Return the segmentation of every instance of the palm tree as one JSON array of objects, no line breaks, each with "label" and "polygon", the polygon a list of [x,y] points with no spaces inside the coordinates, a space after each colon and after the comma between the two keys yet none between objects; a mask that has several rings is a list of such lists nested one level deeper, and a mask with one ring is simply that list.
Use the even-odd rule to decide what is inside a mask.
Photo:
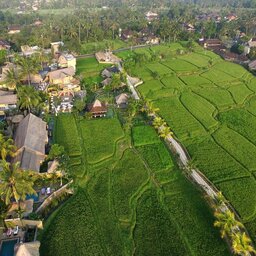
[{"label": "palm tree", "polygon": [[169,127],[167,126],[165,126],[161,128],[159,134],[160,137],[164,139],[168,139],[168,138],[172,137],[173,133],[171,132]]},{"label": "palm tree", "polygon": [[16,200],[15,201],[19,203],[21,200],[25,200],[27,194],[36,194],[35,190],[33,188],[35,179],[32,171],[22,170],[19,163],[11,164],[7,162],[3,159],[0,163],[0,165],[2,169],[0,173],[0,181],[1,179],[0,188],[0,195],[1,199],[5,202],[6,206],[10,204],[12,198]]},{"label": "palm tree", "polygon": [[237,233],[232,236],[232,246],[234,253],[240,255],[244,256],[248,256],[252,254],[250,253],[254,253],[255,254],[256,252],[252,245],[251,244],[251,239],[247,236],[245,232],[241,233]]},{"label": "palm tree", "polygon": [[11,138],[7,138],[7,139],[3,136],[4,135],[0,133],[0,153],[1,159],[5,160],[7,156],[14,156],[14,155],[16,148],[14,145],[14,143],[12,139]]},{"label": "palm tree", "polygon": [[156,112],[160,110],[158,108],[154,108],[153,103],[150,101],[146,99],[145,101],[144,99],[144,105],[141,109],[142,112],[145,112],[149,114],[150,115],[155,115]]},{"label": "palm tree", "polygon": [[20,78],[17,72],[14,68],[12,68],[8,70],[5,73],[5,84],[9,87],[7,88],[13,89],[17,88],[16,87],[20,82]]},{"label": "palm tree", "polygon": [[30,86],[20,86],[22,87],[18,88],[18,104],[19,108],[29,112],[27,113],[30,113],[32,109],[33,108],[37,107],[42,104],[42,100],[38,92],[34,87]]},{"label": "palm tree", "polygon": [[235,228],[239,227],[243,227],[242,223],[241,223],[235,219],[234,213],[229,210],[228,210],[224,212],[216,211],[214,215],[215,216],[217,220],[214,222],[214,226],[220,228],[221,236],[223,238],[226,236],[230,235],[234,232]]},{"label": "palm tree", "polygon": [[227,201],[225,197],[223,195],[221,191],[219,191],[215,197],[214,200],[215,198],[215,203],[217,208],[219,208],[223,206],[223,203],[224,205]]},{"label": "palm tree", "polygon": [[159,129],[161,127],[166,125],[165,121],[160,117],[156,117],[155,119],[154,117],[153,125],[155,129]]},{"label": "palm tree", "polygon": [[23,78],[27,79],[29,85],[31,85],[31,75],[33,74],[37,74],[40,69],[41,68],[39,63],[36,58],[31,58],[33,57],[28,58],[24,57],[23,58],[19,58],[18,63],[18,65],[22,68],[21,75]]}]

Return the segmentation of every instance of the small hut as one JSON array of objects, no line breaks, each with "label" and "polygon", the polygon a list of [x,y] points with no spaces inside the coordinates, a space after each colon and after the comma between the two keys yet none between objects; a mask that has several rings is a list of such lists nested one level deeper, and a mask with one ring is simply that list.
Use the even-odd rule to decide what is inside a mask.
[{"label": "small hut", "polygon": [[99,117],[103,117],[106,116],[107,111],[107,107],[106,104],[101,102],[97,99],[90,105],[89,106],[88,108],[89,112],[93,115],[91,116],[95,118]]}]

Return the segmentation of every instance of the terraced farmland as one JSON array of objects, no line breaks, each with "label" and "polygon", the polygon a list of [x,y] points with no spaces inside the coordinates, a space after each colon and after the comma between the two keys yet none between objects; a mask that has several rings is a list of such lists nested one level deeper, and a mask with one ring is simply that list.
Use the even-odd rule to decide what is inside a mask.
[{"label": "terraced farmland", "polygon": [[[41,239],[40,255],[44,256],[87,255],[103,255],[110,256],[114,255],[159,256],[168,255],[223,256],[230,255],[227,245],[219,236],[219,230],[213,227],[213,215],[202,195],[185,177],[172,160],[170,153],[157,135],[154,129],[145,123],[141,123],[133,127],[131,131],[123,130],[117,117],[93,120],[75,119],[73,115],[68,114],[60,116],[56,119],[56,135],[61,131],[69,131],[70,136],[55,136],[55,140],[64,146],[69,153],[72,164],[72,172],[75,179],[76,193],[50,217],[46,223]],[[77,161],[78,156],[72,157],[72,151],[76,148],[80,149],[79,161]],[[73,138],[76,144],[69,142]]]},{"label": "terraced farmland", "polygon": [[[256,243],[256,201],[255,197],[256,187],[256,163],[255,159],[256,151],[256,78],[245,69],[239,65],[227,62],[211,52],[196,47],[192,53],[186,53],[182,55],[172,52],[171,56],[153,62],[155,66],[165,66],[163,74],[157,79],[146,77],[146,82],[138,88],[142,95],[152,100],[156,107],[160,108],[160,114],[168,123],[179,140],[185,145],[198,168],[221,190],[238,212]],[[165,72],[167,66],[170,70],[169,74]],[[150,50],[157,51],[155,47]],[[182,44],[178,49],[183,49]],[[148,62],[147,66],[153,65]]]}]

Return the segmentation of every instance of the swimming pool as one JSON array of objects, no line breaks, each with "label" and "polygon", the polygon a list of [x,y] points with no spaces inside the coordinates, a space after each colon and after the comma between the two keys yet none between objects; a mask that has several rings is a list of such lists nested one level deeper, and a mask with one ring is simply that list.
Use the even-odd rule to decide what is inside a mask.
[{"label": "swimming pool", "polygon": [[2,241],[1,247],[0,256],[14,256],[14,248],[15,244],[19,242],[19,239],[11,239],[13,240],[8,240]]},{"label": "swimming pool", "polygon": [[39,202],[39,193],[36,194],[38,195],[31,194],[33,195],[28,195],[26,196],[26,200],[33,199],[34,199],[34,202]]}]

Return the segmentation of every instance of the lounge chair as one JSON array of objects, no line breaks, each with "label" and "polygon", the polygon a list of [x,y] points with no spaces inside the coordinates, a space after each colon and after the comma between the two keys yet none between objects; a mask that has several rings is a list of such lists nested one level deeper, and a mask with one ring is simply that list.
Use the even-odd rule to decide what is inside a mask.
[{"label": "lounge chair", "polygon": [[11,228],[8,228],[7,232],[6,233],[6,234],[8,237],[12,235],[13,231]]},{"label": "lounge chair", "polygon": [[48,196],[51,192],[51,188],[49,187],[47,187],[46,192],[46,193]]},{"label": "lounge chair", "polygon": [[13,235],[17,235],[19,231],[19,227],[17,225],[13,230]]}]

